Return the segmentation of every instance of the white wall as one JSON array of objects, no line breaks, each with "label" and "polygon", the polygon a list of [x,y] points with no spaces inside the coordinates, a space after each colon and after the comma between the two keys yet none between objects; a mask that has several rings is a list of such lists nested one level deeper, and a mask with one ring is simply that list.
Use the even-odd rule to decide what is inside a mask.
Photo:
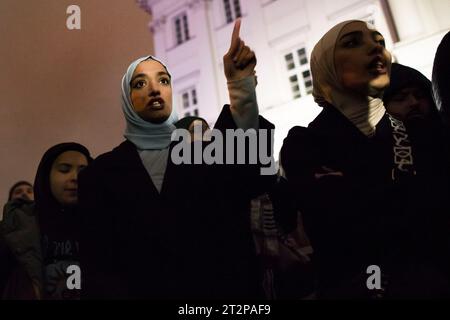
[{"label": "white wall", "polygon": [[[258,77],[257,95],[261,114],[266,117],[276,125],[275,154],[277,155],[283,140],[290,128],[296,125],[306,126],[320,111],[310,95],[293,100],[284,58],[285,54],[291,50],[302,46],[306,48],[308,59],[314,45],[326,31],[339,22],[350,19],[374,19],[376,26],[385,37],[388,49],[392,51],[398,62],[411,66],[430,76],[435,51],[440,40],[450,25],[450,0],[393,0],[389,1],[400,39],[399,43],[394,43],[380,0],[241,0],[242,18],[241,37],[257,54],[258,63],[256,68]],[[171,23],[165,25],[164,36],[155,34],[155,50],[166,58],[175,78],[174,87],[192,81],[196,83],[200,95],[200,114],[211,123],[215,121],[222,104],[229,102],[225,78],[223,72],[222,58],[229,46],[233,24],[226,24],[222,0],[204,1],[200,0],[180,1],[169,0],[159,1],[146,0],[157,3],[152,6],[154,17],[165,16],[170,21],[170,16],[184,6],[190,8],[190,30],[195,36],[194,40],[174,48],[170,43],[173,32]],[[198,74],[191,79],[188,75]]]},{"label": "white wall", "polygon": [[417,69],[430,79],[431,76],[432,66],[436,50],[442,38],[450,30],[450,0],[393,0],[389,1],[398,32],[400,41],[393,46],[392,51],[393,55],[397,58],[398,62]]}]

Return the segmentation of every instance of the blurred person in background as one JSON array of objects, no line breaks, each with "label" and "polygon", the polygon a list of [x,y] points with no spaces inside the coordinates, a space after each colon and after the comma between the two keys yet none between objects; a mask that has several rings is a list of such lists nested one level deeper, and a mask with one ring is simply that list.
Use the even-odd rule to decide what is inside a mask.
[{"label": "blurred person in background", "polygon": [[13,199],[21,198],[32,201],[34,200],[34,196],[33,185],[27,181],[19,181],[12,186],[9,192],[8,201],[15,200]]}]

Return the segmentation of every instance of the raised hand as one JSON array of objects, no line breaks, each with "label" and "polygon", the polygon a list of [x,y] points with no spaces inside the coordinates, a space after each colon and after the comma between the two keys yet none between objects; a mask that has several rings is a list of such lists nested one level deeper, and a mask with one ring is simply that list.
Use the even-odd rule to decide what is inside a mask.
[{"label": "raised hand", "polygon": [[235,21],[234,29],[232,34],[230,47],[228,51],[223,58],[224,66],[224,70],[227,81],[233,81],[242,79],[255,74],[255,67],[257,62],[256,57],[254,53],[245,43],[240,37],[239,35],[241,23],[241,19],[240,18]]}]

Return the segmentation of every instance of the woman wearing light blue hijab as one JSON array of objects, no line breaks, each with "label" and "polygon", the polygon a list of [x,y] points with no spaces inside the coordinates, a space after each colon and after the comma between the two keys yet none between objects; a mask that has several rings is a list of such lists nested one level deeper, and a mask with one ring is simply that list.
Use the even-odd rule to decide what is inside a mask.
[{"label": "woman wearing light blue hijab", "polygon": [[169,147],[171,140],[171,135],[175,128],[175,123],[178,119],[176,111],[172,106],[172,99],[171,76],[164,64],[153,56],[146,56],[136,60],[128,67],[127,71],[122,80],[122,107],[126,121],[125,138],[136,146],[141,159],[156,188],[160,193],[169,154]]},{"label": "woman wearing light blue hijab", "polygon": [[[131,63],[127,71],[122,80],[122,107],[126,122],[126,128],[124,136],[135,144],[140,150],[153,150],[166,148],[170,143],[170,139],[172,132],[175,128],[174,123],[178,121],[176,110],[172,106],[172,92],[170,84],[171,76],[166,67],[161,61],[150,55],[138,59]],[[145,86],[149,84],[152,73],[156,76],[154,79],[156,87],[154,92],[148,95],[148,104],[143,107],[141,101],[137,101],[139,96],[145,96],[145,93],[139,94]],[[151,103],[155,104],[160,103],[157,107],[153,107]],[[136,100],[133,107],[133,96]],[[168,116],[165,120],[157,117],[165,117]],[[141,107],[138,111],[134,110],[139,106]]]},{"label": "woman wearing light blue hijab", "polygon": [[[172,106],[171,74],[163,63],[152,56],[147,56],[133,61],[122,80],[122,106],[126,122],[125,141],[113,150],[98,157],[90,167],[81,174],[79,185],[79,195],[82,217],[81,265],[83,277],[82,295],[86,298],[151,298],[155,299],[190,298],[260,298],[262,291],[255,270],[256,257],[252,257],[253,244],[247,216],[239,214],[250,200],[248,182],[256,179],[252,176],[247,177],[235,170],[218,170],[215,166],[176,165],[169,156],[172,147],[171,138],[177,119],[176,112]],[[230,105],[225,105],[215,124],[219,130],[242,128],[274,128],[271,124],[258,115],[255,90],[256,83],[254,73],[256,59],[254,54],[239,37],[240,19],[235,23],[230,50],[224,57],[224,64],[230,98]]]}]

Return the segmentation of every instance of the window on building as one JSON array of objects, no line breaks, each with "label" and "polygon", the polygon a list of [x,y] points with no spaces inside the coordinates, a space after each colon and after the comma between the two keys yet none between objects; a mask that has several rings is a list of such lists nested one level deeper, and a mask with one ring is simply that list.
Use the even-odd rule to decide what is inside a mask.
[{"label": "window on building", "polygon": [[308,63],[308,58],[307,60],[306,52],[305,48],[302,48],[297,51],[300,63],[300,65],[304,65]]},{"label": "window on building", "polygon": [[185,40],[189,40],[190,36],[189,35],[189,27],[188,23],[187,16],[185,13],[182,17],[183,17],[183,24]]},{"label": "window on building", "polygon": [[284,58],[286,65],[287,72],[293,98],[296,99],[309,94],[312,92],[312,80],[311,73],[309,67],[309,63],[307,55],[306,48],[302,47],[285,54]]},{"label": "window on building", "polygon": [[289,70],[291,70],[295,68],[295,64],[294,62],[293,55],[294,54],[290,53],[285,56],[285,58],[288,71]]},{"label": "window on building", "polygon": [[307,70],[305,72],[304,70],[302,74],[303,76],[303,83],[305,84],[306,94],[310,94],[312,91],[312,84],[311,71]]},{"label": "window on building", "polygon": [[364,19],[361,20],[365,21],[371,25],[375,26],[375,20],[373,16],[369,16],[371,17],[368,17]]},{"label": "window on building", "polygon": [[193,105],[197,105],[197,95],[196,90],[195,88],[191,90],[192,102]]},{"label": "window on building", "polygon": [[231,23],[232,22],[236,19],[242,16],[240,1],[241,0],[223,0],[224,9],[226,21],[227,23]]},{"label": "window on building", "polygon": [[189,96],[188,92],[186,92],[182,94],[182,104],[184,109],[186,109],[190,107],[189,100]]},{"label": "window on building", "polygon": [[308,93],[309,95],[312,91],[312,79],[310,70],[307,70],[302,72],[303,79],[307,95]]},{"label": "window on building", "polygon": [[234,0],[233,3],[234,4],[235,18],[238,18],[242,16],[241,11],[240,0]]},{"label": "window on building", "polygon": [[175,17],[174,22],[175,36],[176,40],[176,44],[179,45],[189,40],[190,39],[189,28],[189,27],[187,15],[185,12]]},{"label": "window on building", "polygon": [[186,90],[181,93],[181,101],[183,109],[185,112],[185,116],[191,116],[192,114],[195,116],[199,116],[198,103],[197,92],[195,87]]},{"label": "window on building", "polygon": [[291,85],[291,87],[294,99],[296,98],[300,98],[301,96],[300,89],[298,81],[298,79],[297,75],[293,75],[289,78]]}]

